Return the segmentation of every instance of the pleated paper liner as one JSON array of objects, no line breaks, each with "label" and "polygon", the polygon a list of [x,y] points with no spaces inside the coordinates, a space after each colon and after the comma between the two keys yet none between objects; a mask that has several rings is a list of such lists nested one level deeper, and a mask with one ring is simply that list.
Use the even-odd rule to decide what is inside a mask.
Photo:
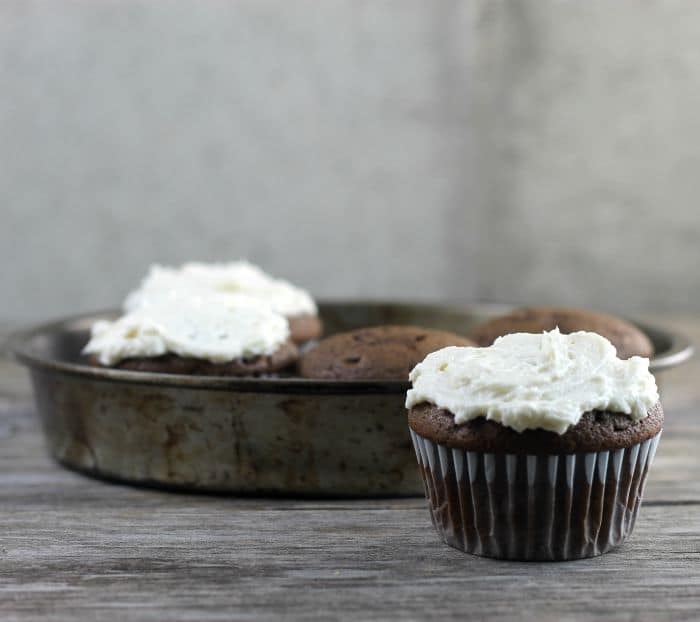
[{"label": "pleated paper liner", "polygon": [[591,453],[560,455],[526,455],[481,453],[449,448],[429,441],[411,430],[411,436],[424,480],[432,521],[441,538],[450,546],[475,555],[514,560],[571,560],[599,555],[620,545],[632,531],[640,506],[648,469],[653,459],[661,434],[629,448]]}]

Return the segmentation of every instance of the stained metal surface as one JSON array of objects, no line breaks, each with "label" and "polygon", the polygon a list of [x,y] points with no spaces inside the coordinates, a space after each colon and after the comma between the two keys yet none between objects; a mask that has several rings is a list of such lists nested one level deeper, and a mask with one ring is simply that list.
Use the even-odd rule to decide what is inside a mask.
[{"label": "stained metal surface", "polygon": [[[63,464],[91,474],[140,484],[208,491],[266,494],[335,496],[379,496],[424,494],[410,440],[403,403],[408,383],[397,381],[339,381],[292,378],[221,378],[144,373],[89,367],[79,353],[95,319],[113,316],[115,311],[81,316],[31,329],[13,336],[8,345],[18,360],[30,368],[37,405],[53,456]],[[507,309],[501,306],[474,305],[463,309],[399,303],[327,303],[319,306],[327,334],[363,326],[389,323],[418,325],[467,333],[473,325]],[[658,328],[640,325],[654,343],[657,353],[650,366],[655,373],[683,362],[692,355],[692,348],[684,337]]]}]

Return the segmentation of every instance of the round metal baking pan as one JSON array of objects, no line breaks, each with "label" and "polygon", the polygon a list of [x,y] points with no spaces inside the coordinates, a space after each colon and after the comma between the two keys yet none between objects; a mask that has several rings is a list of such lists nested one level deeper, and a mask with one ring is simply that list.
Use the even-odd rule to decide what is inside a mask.
[{"label": "round metal baking pan", "polygon": [[[94,320],[117,316],[117,311],[86,314],[15,333],[7,343],[16,358],[30,369],[37,407],[52,455],[62,464],[92,475],[144,485],[211,492],[321,496],[399,496],[424,494],[407,428],[403,402],[408,382],[309,380],[291,376],[275,378],[229,378],[146,373],[91,367],[80,354]],[[474,325],[508,309],[504,306],[476,305],[447,308],[422,303],[322,303],[319,308],[326,334],[379,324],[411,324],[467,334]],[[650,365],[655,374],[687,360],[693,353],[688,340],[672,331],[636,323],[650,337],[657,352]]]}]

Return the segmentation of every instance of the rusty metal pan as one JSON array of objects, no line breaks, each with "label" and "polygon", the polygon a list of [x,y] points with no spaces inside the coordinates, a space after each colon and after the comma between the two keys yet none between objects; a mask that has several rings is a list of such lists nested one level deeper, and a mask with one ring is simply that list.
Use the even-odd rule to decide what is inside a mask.
[{"label": "rusty metal pan", "polygon": [[[115,311],[77,316],[12,335],[8,344],[15,357],[30,370],[37,405],[51,454],[63,465],[92,475],[142,485],[211,492],[321,496],[403,496],[424,494],[409,438],[403,402],[408,382],[308,380],[292,376],[275,378],[229,378],[160,374],[89,367],[80,354],[94,320],[117,316]],[[477,305],[449,308],[417,303],[321,303],[320,311],[327,334],[359,327],[390,323],[439,328],[465,334],[476,324],[508,309],[503,306]],[[680,364],[693,354],[689,341],[674,332],[637,323],[651,338],[657,353],[650,366],[655,373]]]}]

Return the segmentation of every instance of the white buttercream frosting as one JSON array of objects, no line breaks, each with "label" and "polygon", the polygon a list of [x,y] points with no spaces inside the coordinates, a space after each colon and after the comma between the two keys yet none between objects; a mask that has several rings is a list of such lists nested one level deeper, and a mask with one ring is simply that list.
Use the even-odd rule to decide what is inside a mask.
[{"label": "white buttercream frosting", "polygon": [[112,365],[126,358],[137,357],[154,357],[169,353],[202,359],[217,363],[225,363],[234,359],[273,354],[289,337],[288,322],[283,316],[243,297],[233,298],[209,293],[205,296],[197,296],[191,291],[185,294],[180,290],[155,299],[114,321],[98,321],[92,327],[90,340],[83,350],[83,354],[94,355],[104,365]]},{"label": "white buttercream frosting", "polygon": [[643,419],[659,398],[654,376],[649,372],[649,359],[635,356],[625,360],[617,359],[615,347],[606,338],[591,332],[577,332],[565,335],[556,330],[539,334],[515,333],[498,338],[490,347],[448,347],[432,353],[413,369],[409,377],[413,387],[407,393],[406,408],[428,401],[453,413],[456,425],[478,417],[493,420],[520,432],[538,428],[562,434],[588,411],[602,410],[629,415],[634,420]]},{"label": "white buttercream frosting", "polygon": [[308,292],[284,280],[271,277],[256,266],[244,261],[227,263],[213,263],[189,262],[178,268],[165,267],[156,265],[151,268],[139,287],[128,295],[124,303],[124,311],[131,311],[153,304],[157,304],[165,297],[195,292],[204,297],[208,292],[230,297],[234,300],[243,296],[264,307],[288,317],[317,313],[316,305]]}]

